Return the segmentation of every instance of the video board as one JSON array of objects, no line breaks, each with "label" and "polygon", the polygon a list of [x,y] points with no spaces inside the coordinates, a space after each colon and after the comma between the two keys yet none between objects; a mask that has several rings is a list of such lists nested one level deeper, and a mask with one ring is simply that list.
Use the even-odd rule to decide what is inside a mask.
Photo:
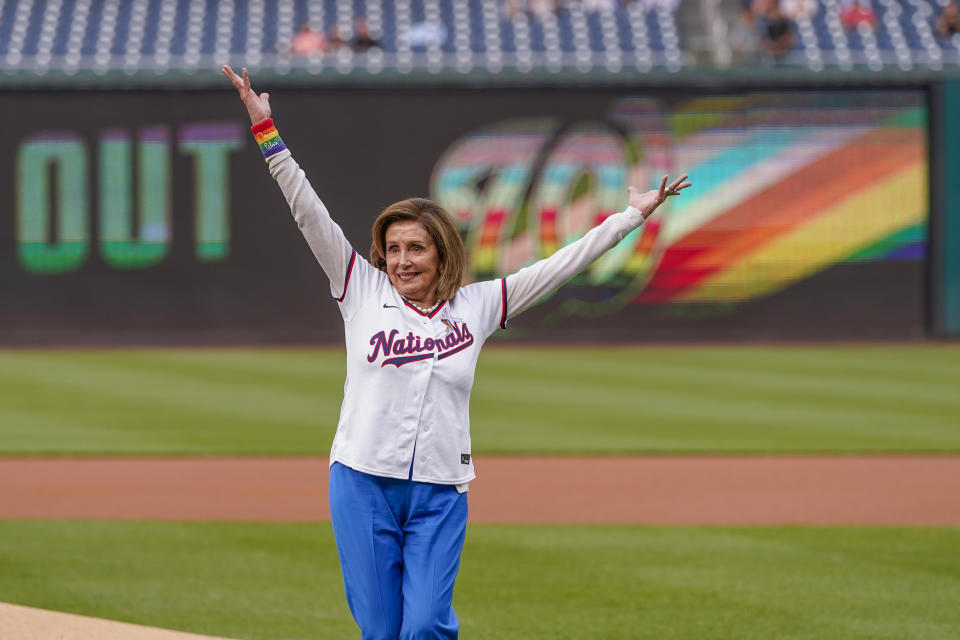
[{"label": "video board", "polygon": [[[584,341],[867,338],[906,338],[924,335],[928,208],[927,112],[923,93],[915,91],[772,92],[706,95],[607,88],[475,89],[349,89],[277,90],[270,89],[277,127],[294,156],[361,255],[367,254],[371,221],[391,202],[414,195],[431,197],[447,208],[460,228],[470,256],[468,280],[497,278],[552,253],[626,205],[626,187],[651,188],[663,174],[689,173],[694,187],[667,201],[651,219],[542,304],[513,320],[503,339]],[[243,108],[232,91],[36,91],[4,94],[0,109],[16,125],[0,161],[0,332],[4,343],[183,343],[340,341],[342,324],[324,275],[307,249],[252,140]]]}]

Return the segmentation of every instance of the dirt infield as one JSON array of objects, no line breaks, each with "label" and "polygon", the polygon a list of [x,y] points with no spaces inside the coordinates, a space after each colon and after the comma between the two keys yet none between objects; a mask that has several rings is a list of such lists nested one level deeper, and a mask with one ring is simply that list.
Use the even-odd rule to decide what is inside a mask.
[{"label": "dirt infield", "polygon": [[[483,456],[476,462],[479,476],[470,489],[470,522],[527,523],[720,524],[724,525],[799,524],[939,525],[960,526],[960,456],[711,457],[503,458]],[[327,459],[196,459],[57,459],[0,459],[0,518],[69,518],[282,521],[327,521]]]},{"label": "dirt infield", "polygon": [[[480,458],[470,497],[470,522],[530,523],[785,524],[960,525],[960,456],[839,457],[768,457]],[[327,521],[327,459],[0,459],[0,518],[69,518],[284,521]],[[86,640],[112,638],[131,640],[200,640],[206,637],[0,603],[0,636],[5,640]]]},{"label": "dirt infield", "polygon": [[0,638],[7,640],[195,640],[220,640],[209,636],[174,631],[33,608],[10,604],[0,603]]}]

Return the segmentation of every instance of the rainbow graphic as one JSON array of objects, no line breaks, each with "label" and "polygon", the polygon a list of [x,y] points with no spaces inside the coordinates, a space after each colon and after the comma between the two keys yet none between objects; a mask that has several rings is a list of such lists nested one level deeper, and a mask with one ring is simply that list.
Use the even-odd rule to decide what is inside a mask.
[{"label": "rainbow graphic", "polygon": [[861,92],[764,93],[696,98],[668,109],[647,98],[623,98],[612,103],[608,122],[594,121],[559,128],[553,118],[499,123],[456,142],[437,164],[432,181],[433,197],[454,213],[465,235],[474,279],[500,276],[556,251],[626,204],[626,185],[656,184],[662,174],[689,173],[695,187],[668,201],[653,218],[595,264],[558,295],[575,314],[585,286],[598,288],[588,299],[596,314],[598,301],[608,306],[736,302],[773,294],[839,263],[885,260],[920,260],[925,257],[928,202],[926,115],[922,93],[905,91]]},{"label": "rainbow graphic", "polygon": [[[696,187],[675,202],[665,221],[662,258],[635,303],[738,301],[773,293],[835,264],[848,261],[922,258],[925,252],[925,232],[928,208],[924,110],[918,105],[887,104],[882,99],[865,106],[863,98],[838,103],[835,96],[826,105],[771,105],[767,95],[727,119],[702,130],[691,130],[676,146],[676,162],[696,177]],[[681,120],[697,118],[695,110],[676,116]]]}]

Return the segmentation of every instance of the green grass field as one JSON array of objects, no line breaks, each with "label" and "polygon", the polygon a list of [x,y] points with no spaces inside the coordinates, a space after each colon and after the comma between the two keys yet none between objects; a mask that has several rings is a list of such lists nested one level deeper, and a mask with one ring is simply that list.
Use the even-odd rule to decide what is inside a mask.
[{"label": "green grass field", "polygon": [[[455,597],[465,640],[520,638],[764,639],[956,639],[960,634],[960,529],[585,527],[506,526],[471,525]],[[347,611],[329,525],[269,524],[90,522],[73,523],[0,521],[0,600],[190,631],[262,640],[358,638]]]},{"label": "green grass field", "polygon": [[[807,452],[960,452],[960,344],[881,346],[728,346],[716,347],[488,348],[480,360],[472,401],[472,431],[476,453]],[[340,349],[275,349],[54,351],[0,351],[0,454],[52,454],[325,455],[333,438],[342,394],[345,357]]]},{"label": "green grass field", "polygon": [[[515,638],[806,639],[960,638],[960,529],[954,528],[498,526],[471,524],[455,599],[466,640]],[[474,451],[481,453],[960,452],[960,344],[882,346],[489,348],[480,360],[472,407]],[[342,390],[344,355],[339,349],[276,349],[0,351],[0,455],[326,455],[334,432]],[[260,640],[357,638],[346,607],[330,526],[321,524],[0,521],[0,601],[211,634]]]}]

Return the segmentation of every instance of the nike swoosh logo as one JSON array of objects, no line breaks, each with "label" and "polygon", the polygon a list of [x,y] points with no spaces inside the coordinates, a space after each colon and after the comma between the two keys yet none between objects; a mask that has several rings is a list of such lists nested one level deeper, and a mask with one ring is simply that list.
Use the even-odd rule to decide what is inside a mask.
[{"label": "nike swoosh logo", "polygon": [[399,309],[399,307],[394,305],[389,305],[385,303],[383,304],[383,308],[388,308]]}]

